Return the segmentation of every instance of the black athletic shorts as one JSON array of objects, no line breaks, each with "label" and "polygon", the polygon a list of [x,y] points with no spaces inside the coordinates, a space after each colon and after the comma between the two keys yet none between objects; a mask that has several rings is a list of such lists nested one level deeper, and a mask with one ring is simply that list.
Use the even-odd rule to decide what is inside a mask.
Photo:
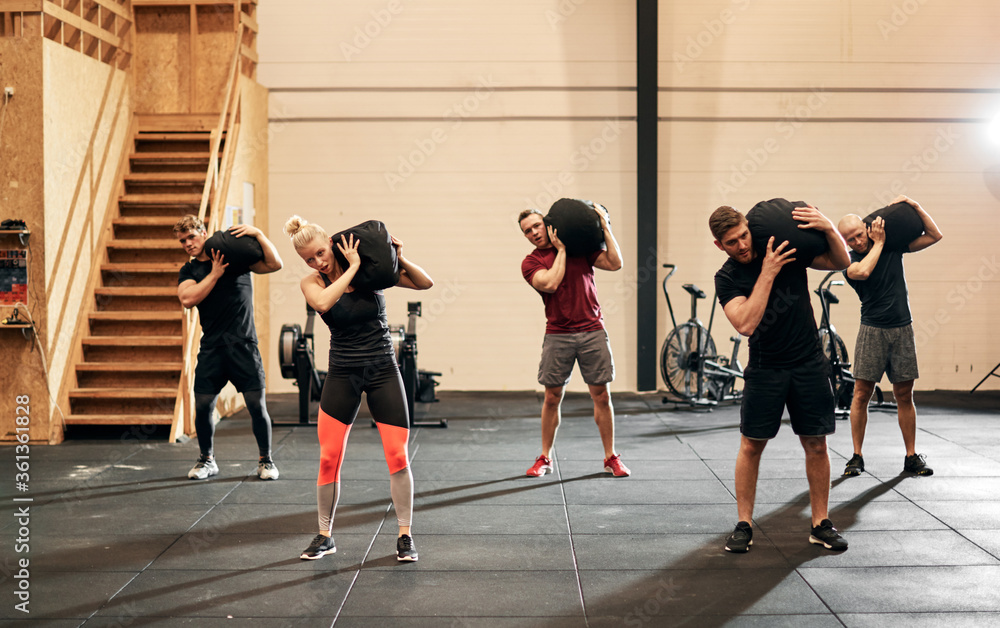
[{"label": "black athletic shorts", "polygon": [[330,365],[322,390],[320,407],[326,414],[347,425],[353,424],[360,407],[362,393],[365,393],[369,410],[375,422],[401,427],[409,428],[408,406],[404,387],[399,368],[393,359],[367,365],[349,366]]},{"label": "black athletic shorts", "polygon": [[251,341],[200,348],[194,379],[194,393],[199,394],[218,394],[227,382],[231,381],[239,392],[265,390],[265,374],[257,344]]},{"label": "black athletic shorts", "polygon": [[744,385],[741,412],[741,433],[748,438],[759,440],[771,439],[777,434],[786,404],[794,433],[800,436],[823,436],[835,433],[835,402],[830,379],[830,364],[823,354],[817,351],[814,357],[796,367],[785,369],[778,369],[747,367],[744,372]]}]

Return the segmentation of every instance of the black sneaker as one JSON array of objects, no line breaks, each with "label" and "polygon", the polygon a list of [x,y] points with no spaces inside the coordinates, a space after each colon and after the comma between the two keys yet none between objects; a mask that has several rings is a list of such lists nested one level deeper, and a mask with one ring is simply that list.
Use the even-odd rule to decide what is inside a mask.
[{"label": "black sneaker", "polygon": [[727,540],[724,550],[735,553],[747,553],[752,543],[752,528],[750,524],[744,521],[739,521],[733,532]]},{"label": "black sneaker", "polygon": [[838,551],[842,551],[848,549],[848,542],[842,537],[829,519],[824,519],[819,526],[813,527],[809,539],[810,543],[821,545],[828,549]]},{"label": "black sneaker", "polygon": [[308,547],[300,554],[300,559],[307,560],[316,560],[328,554],[336,553],[337,549],[333,538],[318,534],[312,541]]},{"label": "black sneaker", "polygon": [[933,475],[933,470],[926,465],[925,456],[921,454],[915,454],[910,456],[906,456],[904,460],[904,472],[914,473],[915,475],[922,476],[928,476]]},{"label": "black sneaker", "polygon": [[405,534],[397,538],[397,560],[401,562],[406,561],[414,562],[418,560],[418,555],[414,547],[413,540],[409,535]]},{"label": "black sneaker", "polygon": [[855,453],[847,463],[843,475],[844,476],[856,476],[861,474],[865,469],[863,456]]}]

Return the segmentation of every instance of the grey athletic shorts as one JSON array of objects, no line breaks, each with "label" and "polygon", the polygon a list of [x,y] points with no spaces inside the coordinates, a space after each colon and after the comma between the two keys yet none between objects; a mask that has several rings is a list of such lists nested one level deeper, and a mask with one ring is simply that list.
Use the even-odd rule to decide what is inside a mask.
[{"label": "grey athletic shorts", "polygon": [[578,361],[583,379],[589,385],[602,385],[612,382],[615,374],[613,358],[607,333],[604,329],[595,331],[569,334],[545,334],[538,374],[539,383],[547,387],[560,387],[569,383],[574,363]]},{"label": "grey athletic shorts", "polygon": [[912,324],[895,328],[879,328],[861,324],[858,334],[852,370],[854,378],[877,383],[882,379],[883,374],[887,375],[890,382],[895,383],[917,379],[919,377],[914,336]]}]

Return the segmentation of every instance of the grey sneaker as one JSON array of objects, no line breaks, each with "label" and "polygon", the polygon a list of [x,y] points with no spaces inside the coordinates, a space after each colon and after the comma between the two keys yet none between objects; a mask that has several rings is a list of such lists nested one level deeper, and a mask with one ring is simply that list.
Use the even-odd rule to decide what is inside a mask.
[{"label": "grey sneaker", "polygon": [[408,535],[404,534],[397,538],[397,560],[401,562],[405,561],[414,562],[418,560],[418,555],[413,544],[413,539]]},{"label": "grey sneaker", "polygon": [[824,519],[819,525],[812,528],[809,540],[810,543],[821,545],[827,549],[838,551],[842,551],[848,549],[848,542],[842,537],[829,519]]},{"label": "grey sneaker", "polygon": [[318,534],[306,549],[300,554],[300,559],[307,560],[316,560],[328,554],[336,553],[337,550],[333,538],[320,534]]},{"label": "grey sneaker", "polygon": [[925,455],[919,454],[904,457],[904,472],[914,473],[919,476],[928,476],[933,475],[933,470],[926,465]]},{"label": "grey sneaker", "polygon": [[258,477],[262,480],[275,480],[279,478],[279,472],[272,460],[268,458],[263,460],[259,461],[257,471]]},{"label": "grey sneaker", "polygon": [[725,546],[725,550],[734,553],[747,553],[752,543],[752,527],[748,522],[740,521],[736,526],[733,532],[728,539]]},{"label": "grey sneaker", "polygon": [[855,453],[847,463],[843,475],[846,476],[859,476],[865,469],[863,456],[856,454]]},{"label": "grey sneaker", "polygon": [[188,475],[189,479],[204,480],[219,473],[219,468],[213,457],[201,456],[194,467],[189,471]]}]

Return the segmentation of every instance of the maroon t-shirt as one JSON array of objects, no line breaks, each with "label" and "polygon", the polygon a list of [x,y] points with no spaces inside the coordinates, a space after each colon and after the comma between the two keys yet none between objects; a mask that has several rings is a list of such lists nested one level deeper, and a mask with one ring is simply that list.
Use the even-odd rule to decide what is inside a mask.
[{"label": "maroon t-shirt", "polygon": [[[555,292],[547,293],[539,291],[544,303],[547,322],[545,334],[564,334],[604,330],[600,304],[598,303],[593,264],[602,252],[598,251],[586,257],[567,257],[564,278]],[[521,267],[523,276],[530,286],[532,278],[537,271],[552,268],[557,252],[554,247],[543,249],[535,249],[523,261]]]}]

